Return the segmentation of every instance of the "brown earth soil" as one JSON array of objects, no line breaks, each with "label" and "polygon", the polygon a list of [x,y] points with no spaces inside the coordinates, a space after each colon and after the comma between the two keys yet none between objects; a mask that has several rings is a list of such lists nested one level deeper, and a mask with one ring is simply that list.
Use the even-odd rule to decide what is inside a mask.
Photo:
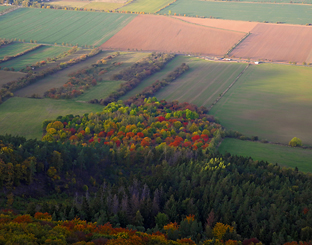
[{"label": "brown earth soil", "polygon": [[231,56],[246,58],[250,58],[254,60],[262,59],[263,60],[267,59],[276,62],[298,62],[300,63],[305,62],[309,63],[312,62],[312,27],[306,26],[290,25],[268,24],[258,24],[251,32],[251,34],[239,45],[231,52]]},{"label": "brown earth soil", "polygon": [[[25,73],[12,71],[8,71],[0,70],[0,87],[5,84],[12,81],[16,80],[21,77],[23,77],[27,74]],[[1,63],[0,65],[1,67]]]},{"label": "brown earth soil", "polygon": [[246,34],[244,33],[236,32],[206,27],[184,22],[180,20],[164,16],[142,15],[138,15],[125,27],[100,47],[103,49],[140,50],[149,51],[156,51],[182,53],[190,53],[203,54],[217,56],[222,56],[236,43]]},{"label": "brown earth soil", "polygon": [[251,22],[243,21],[229,20],[217,19],[201,18],[189,17],[175,16],[173,17],[187,22],[188,22],[201,25],[223,29],[231,30],[234,31],[245,32],[247,33],[251,31],[258,23],[259,22]]}]

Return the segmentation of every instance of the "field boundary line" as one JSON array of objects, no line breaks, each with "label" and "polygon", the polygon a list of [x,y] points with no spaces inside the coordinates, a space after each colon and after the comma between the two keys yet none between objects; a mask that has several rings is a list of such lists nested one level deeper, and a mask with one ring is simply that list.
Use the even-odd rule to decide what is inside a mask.
[{"label": "field boundary line", "polygon": [[35,46],[34,47],[24,51],[25,52],[21,52],[12,56],[10,56],[6,59],[0,59],[0,64],[5,62],[8,61],[12,60],[19,57],[31,52],[36,50],[45,45],[40,44]]},{"label": "field boundary line", "polygon": [[212,105],[207,108],[210,111],[213,107],[226,93],[236,82],[244,73],[248,68],[250,66],[250,62],[240,73],[236,78],[226,89],[212,104]]},{"label": "field boundary line", "polygon": [[[196,23],[189,22],[189,21],[178,18],[175,17],[180,17],[178,16],[168,16],[171,18],[182,21],[189,24],[200,26],[204,27],[209,28],[220,30],[232,32],[241,33],[245,33],[247,35],[248,33],[241,31],[239,31],[227,29],[216,27],[204,25]],[[209,18],[204,18],[207,19],[211,19]],[[182,17],[183,17],[185,16],[179,16]],[[186,16],[186,17],[190,17],[188,16]],[[198,18],[200,19],[199,16]]]},{"label": "field boundary line", "polygon": [[246,35],[235,44],[227,51],[226,55],[228,55],[239,45],[252,33],[250,32],[249,31]]},{"label": "field boundary line", "polygon": [[0,16],[4,15],[13,11],[17,9],[22,8],[22,6],[15,6],[17,7],[13,7],[3,11],[0,13]]}]

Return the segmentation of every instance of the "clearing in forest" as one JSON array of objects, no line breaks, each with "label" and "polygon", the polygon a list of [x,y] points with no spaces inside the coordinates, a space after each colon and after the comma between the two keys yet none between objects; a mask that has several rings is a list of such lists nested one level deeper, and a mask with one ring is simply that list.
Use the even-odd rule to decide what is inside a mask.
[{"label": "clearing in forest", "polygon": [[165,6],[173,2],[173,0],[156,0],[158,1],[152,0],[134,0],[130,3],[118,10],[125,11],[138,12],[153,13],[157,12]]},{"label": "clearing in forest", "polygon": [[220,119],[224,127],[228,129],[236,130],[248,136],[257,135],[261,139],[266,139],[272,142],[277,142],[287,144],[294,137],[300,138],[305,145],[312,145],[312,135],[311,126],[312,116],[311,112],[312,102],[312,82],[311,84],[312,71],[311,67],[304,67],[288,65],[267,64],[251,65],[234,85],[212,109],[209,113]]},{"label": "clearing in forest", "polygon": [[77,115],[81,115],[85,113],[95,112],[99,112],[103,110],[103,106],[86,103],[81,103],[70,100],[37,99],[13,97],[9,99],[0,105],[0,134],[9,134],[23,136],[30,140],[35,138],[40,139],[42,136],[42,122],[47,119],[54,119],[60,115],[64,116],[70,114]]},{"label": "clearing in forest", "polygon": [[[47,91],[52,88],[57,88],[63,86],[67,82],[69,78],[68,74],[89,67],[96,62],[101,59],[108,56],[117,53],[115,52],[103,52],[99,54],[84,61],[69,67],[54,74],[48,76],[40,80],[35,83],[21,89],[13,93],[18,96],[25,97],[29,97],[35,94],[42,96]],[[102,75],[103,82],[107,87],[103,85],[98,87],[102,82],[98,82],[98,85],[90,88],[86,93],[76,98],[81,101],[88,101],[92,99],[99,98],[105,98],[106,96],[107,90],[113,92],[112,88],[106,88],[112,85],[112,83],[106,83],[105,80],[110,80],[110,76],[114,73],[118,73],[122,69],[128,66],[130,66],[135,62],[149,54],[143,53],[121,53],[120,55],[108,62],[107,67],[109,67],[108,72]],[[119,66],[112,66],[111,64],[115,62],[119,62],[122,64]],[[96,97],[91,97],[96,94]],[[101,96],[102,92],[104,97]],[[90,95],[88,95],[90,91]]]},{"label": "clearing in forest", "polygon": [[48,58],[52,58],[60,54],[69,50],[71,48],[67,47],[49,46],[42,46],[42,47],[18,57],[5,62],[1,63],[1,67],[6,67],[11,68],[12,66],[15,70],[19,70],[26,67],[31,65],[37,62],[39,62]]},{"label": "clearing in forest", "polygon": [[169,10],[173,16],[174,13],[194,17],[209,17],[211,16],[218,19],[236,20],[261,22],[266,21],[274,23],[278,22],[304,25],[307,23],[311,23],[312,9],[312,5],[296,4],[284,4],[262,3],[239,2],[219,1],[185,0],[178,0],[158,13],[163,14],[169,14]]},{"label": "clearing in forest", "polygon": [[244,141],[236,139],[226,138],[222,142],[218,150],[223,154],[227,152],[233,155],[235,155],[247,157],[251,157],[255,160],[263,160],[273,164],[277,163],[283,166],[291,167],[293,168],[298,167],[299,171],[308,172],[312,172],[311,162],[312,156],[312,150],[285,146],[280,145],[266,144],[258,142]]},{"label": "clearing in forest", "polygon": [[13,56],[19,53],[21,53],[38,45],[39,44],[25,43],[11,43],[13,44],[6,45],[1,47],[0,50],[0,59],[2,59],[6,56]]},{"label": "clearing in forest", "polygon": [[29,40],[35,40],[39,43],[59,44],[66,43],[74,45],[78,44],[79,46],[88,45],[93,45],[98,46],[107,40],[124,27],[127,23],[133,19],[136,15],[112,13],[101,13],[81,11],[58,10],[46,9],[21,8],[0,17],[0,32],[2,38],[12,39],[13,38]]},{"label": "clearing in forest", "polygon": [[269,24],[258,24],[251,32],[251,34],[239,45],[232,51],[230,55],[237,57],[250,58],[255,60],[262,59],[271,60],[277,62],[301,62],[312,63],[312,27],[308,26]]},{"label": "clearing in forest", "polygon": [[107,49],[137,50],[171,52],[178,53],[188,53],[207,54],[215,56],[222,56],[236,43],[245,35],[245,33],[223,30],[201,26],[189,23],[176,19],[163,16],[143,15],[139,15],[134,19],[124,28],[101,46],[102,49]]}]

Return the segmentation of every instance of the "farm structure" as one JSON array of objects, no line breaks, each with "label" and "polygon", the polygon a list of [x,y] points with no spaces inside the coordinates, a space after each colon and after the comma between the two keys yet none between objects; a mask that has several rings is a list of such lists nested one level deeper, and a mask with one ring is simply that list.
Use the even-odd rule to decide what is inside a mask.
[{"label": "farm structure", "polygon": [[227,129],[237,130],[247,136],[257,135],[261,139],[266,139],[272,142],[287,144],[294,137],[300,138],[304,144],[312,146],[312,135],[311,126],[312,116],[311,112],[312,100],[312,82],[311,84],[312,71],[311,67],[306,67],[289,65],[271,64],[261,64],[257,65],[251,65],[232,87],[210,111],[209,113],[218,118]]},{"label": "farm structure", "polygon": [[312,61],[312,27],[308,26],[289,25],[269,24],[264,24],[260,23],[255,28],[251,30],[251,34],[230,53],[231,56],[247,58],[250,58],[254,60],[263,59],[271,60],[277,62],[297,62],[304,63],[302,62],[311,63]]},{"label": "farm structure", "polygon": [[236,43],[245,35],[245,33],[223,30],[196,25],[176,19],[163,16],[139,15],[134,19],[125,27],[101,46],[102,49],[140,50],[149,51],[156,51],[180,53],[186,53],[207,54],[215,56],[222,56]]}]

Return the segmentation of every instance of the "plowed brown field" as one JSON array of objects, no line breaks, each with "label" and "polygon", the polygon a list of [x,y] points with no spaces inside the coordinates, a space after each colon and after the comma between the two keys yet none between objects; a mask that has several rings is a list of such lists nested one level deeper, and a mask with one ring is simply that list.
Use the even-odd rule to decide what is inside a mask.
[{"label": "plowed brown field", "polygon": [[223,30],[196,25],[172,18],[163,16],[140,15],[135,18],[125,27],[101,46],[102,49],[120,49],[122,50],[133,49],[149,51],[157,51],[181,53],[198,53],[216,56],[222,56],[236,43],[245,35],[245,33]]},{"label": "plowed brown field", "polygon": [[175,18],[188,22],[201,25],[223,29],[225,29],[234,31],[245,32],[247,33],[251,31],[258,23],[259,22],[251,22],[243,21],[229,20],[217,19],[201,18],[189,17],[175,16]]},{"label": "plowed brown field", "polygon": [[306,26],[287,25],[269,24],[258,24],[251,32],[251,34],[239,45],[229,55],[237,57],[250,58],[255,60],[260,59],[265,59],[277,62],[298,62],[300,63],[305,62],[309,63],[312,62],[312,27]]}]

